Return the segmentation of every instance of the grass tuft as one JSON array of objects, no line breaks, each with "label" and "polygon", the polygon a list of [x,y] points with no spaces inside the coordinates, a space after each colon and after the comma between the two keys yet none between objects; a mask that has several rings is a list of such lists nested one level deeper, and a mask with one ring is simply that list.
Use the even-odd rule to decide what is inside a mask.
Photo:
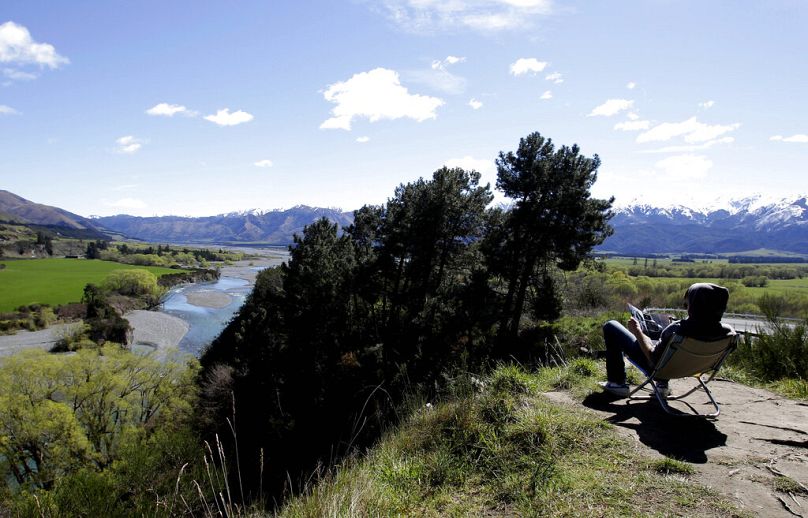
[{"label": "grass tuft", "polygon": [[665,457],[665,458],[653,461],[650,464],[651,469],[656,472],[663,475],[677,475],[688,476],[695,473],[695,468],[690,464],[673,458]]}]

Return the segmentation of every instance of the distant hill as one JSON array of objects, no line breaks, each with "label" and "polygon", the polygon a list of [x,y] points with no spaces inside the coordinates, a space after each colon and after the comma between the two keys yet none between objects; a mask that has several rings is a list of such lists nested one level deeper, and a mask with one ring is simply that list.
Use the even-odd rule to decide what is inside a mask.
[{"label": "distant hill", "polygon": [[46,229],[65,237],[73,237],[87,239],[107,239],[106,234],[88,219],[59,208],[33,202],[5,190],[0,190],[0,222],[13,223]]},{"label": "distant hill", "polygon": [[342,226],[348,226],[353,220],[353,212],[345,212],[335,209],[317,208],[300,205],[286,210],[240,212],[207,217],[181,217],[177,216],[141,217],[122,215],[94,218],[93,222],[109,230],[120,233],[132,238],[155,242],[222,243],[262,243],[284,245],[291,243],[293,234],[302,233],[304,226],[324,217]]},{"label": "distant hill", "polygon": [[658,253],[734,253],[760,249],[768,249],[808,255],[808,196],[798,195],[794,197],[768,203],[758,196],[737,200],[732,200],[723,205],[707,209],[697,210],[681,206],[662,208],[639,204],[616,210],[611,223],[615,230],[614,235],[607,239],[599,249],[626,255],[636,255]]}]

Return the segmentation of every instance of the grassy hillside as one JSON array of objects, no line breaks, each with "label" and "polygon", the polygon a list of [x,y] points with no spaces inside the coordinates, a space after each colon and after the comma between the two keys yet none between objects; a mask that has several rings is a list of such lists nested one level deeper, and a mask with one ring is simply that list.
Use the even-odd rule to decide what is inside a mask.
[{"label": "grassy hillside", "polygon": [[653,460],[639,457],[629,443],[619,437],[610,425],[588,413],[549,402],[540,392],[562,388],[591,389],[600,373],[596,363],[581,359],[564,368],[544,369],[533,375],[512,366],[498,368],[489,378],[457,384],[445,401],[432,405],[415,405],[410,415],[363,458],[355,459],[331,476],[324,476],[302,497],[292,499],[279,513],[285,517],[346,516],[642,516],[650,515],[735,516],[739,512],[711,490],[687,480],[694,467],[673,459]]},{"label": "grassy hillside", "polygon": [[56,305],[80,301],[85,285],[89,283],[100,283],[111,271],[123,269],[144,268],[158,276],[177,272],[168,268],[136,266],[97,260],[73,259],[40,259],[34,260],[0,261],[5,267],[0,270],[0,311],[10,311],[20,306],[35,303]]}]

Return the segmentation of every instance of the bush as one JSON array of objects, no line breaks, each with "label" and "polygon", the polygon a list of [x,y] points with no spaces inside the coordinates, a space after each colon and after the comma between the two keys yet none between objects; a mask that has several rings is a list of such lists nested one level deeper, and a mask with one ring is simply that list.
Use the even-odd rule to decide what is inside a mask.
[{"label": "bush", "polygon": [[792,326],[781,321],[774,319],[769,321],[771,328],[771,333],[762,333],[757,337],[746,335],[735,352],[729,356],[729,364],[737,366],[751,373],[762,381],[768,382],[791,378],[808,379],[808,321]]}]

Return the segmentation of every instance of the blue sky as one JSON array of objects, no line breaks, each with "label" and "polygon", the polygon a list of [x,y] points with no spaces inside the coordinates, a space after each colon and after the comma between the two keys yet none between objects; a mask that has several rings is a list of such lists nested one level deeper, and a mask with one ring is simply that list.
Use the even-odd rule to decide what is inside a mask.
[{"label": "blue sky", "polygon": [[493,187],[497,152],[515,149],[520,138],[535,130],[561,144],[578,144],[586,155],[598,154],[603,160],[594,194],[616,197],[618,206],[637,200],[654,204],[707,205],[720,198],[753,196],[782,197],[808,191],[805,176],[808,153],[808,3],[801,0],[735,1],[652,0],[611,2],[544,0],[465,0],[159,1],[3,0],[0,6],[0,188],[83,215],[207,215],[250,209],[286,208],[299,204],[348,208],[386,201],[397,184],[428,175],[444,164],[476,168]]}]

